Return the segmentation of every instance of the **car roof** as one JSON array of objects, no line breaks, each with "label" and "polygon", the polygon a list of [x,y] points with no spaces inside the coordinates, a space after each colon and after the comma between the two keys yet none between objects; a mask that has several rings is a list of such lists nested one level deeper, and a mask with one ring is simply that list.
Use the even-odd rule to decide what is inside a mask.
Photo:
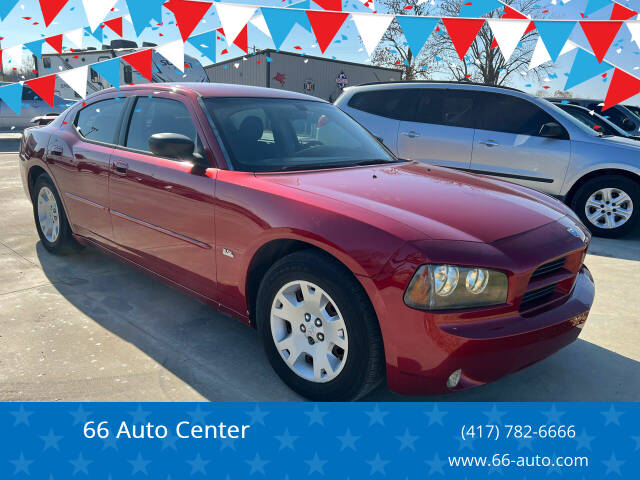
[{"label": "car roof", "polygon": [[[176,82],[174,83],[158,83],[138,84],[122,86],[120,89],[123,93],[133,90],[165,91],[190,91],[202,97],[255,97],[272,98],[297,99],[311,101],[315,101],[327,103],[325,100],[305,94],[271,88],[257,87],[251,86],[216,83]],[[115,87],[97,92],[100,93],[107,91],[116,91]]]},{"label": "car roof", "polygon": [[507,91],[516,92],[522,94],[526,93],[522,91],[511,87],[480,83],[436,80],[411,80],[408,81],[373,82],[345,88],[345,90],[350,92],[372,90],[397,89],[408,88],[450,88],[471,90],[501,92]]}]

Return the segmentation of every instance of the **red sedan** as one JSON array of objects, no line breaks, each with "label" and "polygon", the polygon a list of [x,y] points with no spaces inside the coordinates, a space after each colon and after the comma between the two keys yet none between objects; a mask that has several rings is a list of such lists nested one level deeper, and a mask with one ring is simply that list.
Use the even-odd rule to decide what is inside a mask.
[{"label": "red sedan", "polygon": [[43,247],[55,254],[81,244],[92,244],[156,276],[258,329],[270,362],[282,380],[299,393],[315,400],[347,400],[362,397],[385,377],[391,390],[404,393],[441,393],[482,385],[535,363],[575,340],[584,324],[594,296],[593,280],[583,262],[590,238],[586,229],[562,203],[535,191],[501,181],[397,159],[361,126],[331,104],[308,96],[277,90],[214,84],[149,84],[99,92],[69,109],[46,127],[26,129],[21,144],[20,163],[25,189],[33,204],[35,222]]}]

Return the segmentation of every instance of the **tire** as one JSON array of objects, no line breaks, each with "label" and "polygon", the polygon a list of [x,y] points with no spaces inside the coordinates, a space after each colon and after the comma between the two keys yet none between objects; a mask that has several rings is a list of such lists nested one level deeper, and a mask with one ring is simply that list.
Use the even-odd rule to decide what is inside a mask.
[{"label": "tire", "polygon": [[[307,249],[289,255],[276,262],[265,274],[258,291],[256,309],[256,322],[268,358],[274,370],[289,387],[304,397],[316,401],[349,401],[358,399],[373,389],[383,379],[385,366],[382,339],[377,318],[368,297],[362,287],[348,270],[331,257]],[[302,299],[301,306],[285,305],[280,301],[283,295],[296,301]],[[314,298],[327,305],[323,308],[316,308],[313,302]],[[278,310],[281,304],[283,319],[272,312],[272,308]],[[307,287],[309,296],[305,299],[302,295],[302,287]],[[285,341],[276,347],[276,339]],[[287,355],[293,365],[289,365],[285,359]],[[281,348],[289,345],[294,347],[290,350]],[[315,341],[312,345],[309,336]]]},{"label": "tire", "polygon": [[81,249],[80,245],[73,239],[71,230],[61,201],[58,193],[51,179],[47,174],[44,173],[37,177],[34,183],[32,202],[34,218],[38,234],[43,245],[46,250],[54,254],[63,254],[75,252]]},{"label": "tire", "polygon": [[[632,179],[618,175],[605,175],[588,181],[576,191],[571,206],[583,222],[595,236],[614,238],[622,236],[632,231],[637,224],[640,213],[640,185]],[[626,209],[625,215],[620,214]]]}]

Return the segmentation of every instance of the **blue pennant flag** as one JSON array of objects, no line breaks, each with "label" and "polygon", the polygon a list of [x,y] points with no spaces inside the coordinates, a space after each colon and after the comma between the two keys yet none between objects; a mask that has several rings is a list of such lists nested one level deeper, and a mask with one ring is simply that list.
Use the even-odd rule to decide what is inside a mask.
[{"label": "blue pennant flag", "polygon": [[167,1],[165,0],[126,0],[129,12],[136,35],[136,36],[140,36],[144,29],[150,26],[150,22],[152,19],[161,20],[162,16],[161,6]]},{"label": "blue pennant flag", "polygon": [[576,23],[573,21],[554,21],[536,20],[535,23],[536,28],[550,56],[553,63],[555,63],[571,33]]},{"label": "blue pennant flag", "polygon": [[504,4],[497,0],[473,0],[462,5],[458,16],[460,17],[477,18],[504,6]]},{"label": "blue pennant flag", "polygon": [[216,31],[212,31],[189,37],[187,41],[194,47],[204,56],[210,59],[214,64],[216,61]]},{"label": "blue pennant flag", "polygon": [[113,86],[116,88],[120,87],[120,58],[115,58],[113,59],[92,65],[91,64],[91,68]]},{"label": "blue pennant flag", "polygon": [[18,1],[16,0],[4,0],[0,1],[0,20],[4,20],[7,16],[18,3]]},{"label": "blue pennant flag", "polygon": [[599,64],[596,56],[581,49],[577,49],[577,53],[567,79],[564,89],[566,90],[571,88],[596,76],[600,75],[614,67],[605,61]]},{"label": "blue pennant flag", "polygon": [[4,101],[18,116],[21,112],[22,99],[22,95],[23,85],[20,83],[16,83],[0,87],[0,100]]},{"label": "blue pennant flag", "polygon": [[85,32],[85,36],[91,36],[95,38],[98,42],[102,43],[103,41],[103,31],[99,26],[93,33],[89,27],[85,27],[84,30]]},{"label": "blue pennant flag", "polygon": [[29,42],[24,44],[25,47],[29,50],[39,59],[42,55],[42,46],[44,42],[44,40],[36,40],[38,41]]},{"label": "blue pennant flag", "polygon": [[279,49],[284,42],[293,27],[296,23],[310,31],[311,27],[306,12],[299,10],[291,10],[263,7],[261,10],[273,39],[276,48]]},{"label": "blue pennant flag", "polygon": [[612,5],[613,2],[610,0],[588,0],[584,13],[586,17],[587,16],[607,6]]},{"label": "blue pennant flag", "polygon": [[396,19],[400,25],[414,57],[417,57],[419,53],[439,21],[440,19],[415,16],[407,16],[397,15]]}]

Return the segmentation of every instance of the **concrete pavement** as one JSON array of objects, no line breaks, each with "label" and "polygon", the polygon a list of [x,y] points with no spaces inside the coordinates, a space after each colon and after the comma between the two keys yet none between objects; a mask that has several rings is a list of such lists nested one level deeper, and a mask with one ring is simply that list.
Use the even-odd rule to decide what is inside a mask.
[{"label": "concrete pavement", "polygon": [[[301,399],[277,379],[266,359],[255,331],[121,262],[92,249],[64,257],[51,256],[39,243],[30,204],[22,191],[15,154],[0,154],[0,257],[0,401],[284,401]],[[594,239],[587,261],[596,281],[596,300],[580,340],[540,363],[492,384],[477,389],[438,397],[404,397],[391,393],[383,384],[365,400],[490,401],[640,401],[640,232],[621,240]]]}]

